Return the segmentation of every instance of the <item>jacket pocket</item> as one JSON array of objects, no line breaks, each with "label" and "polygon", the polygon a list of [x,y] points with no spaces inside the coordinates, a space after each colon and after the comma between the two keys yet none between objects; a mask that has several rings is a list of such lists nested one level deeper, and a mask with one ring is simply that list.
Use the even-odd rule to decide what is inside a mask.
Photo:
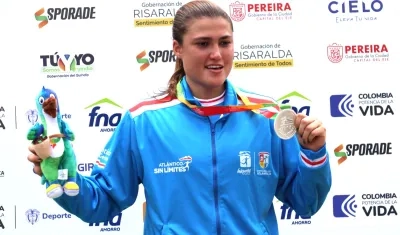
[{"label": "jacket pocket", "polygon": [[270,235],[269,229],[268,228],[264,222],[260,222],[262,223],[259,223],[260,229],[260,234],[258,235]]}]

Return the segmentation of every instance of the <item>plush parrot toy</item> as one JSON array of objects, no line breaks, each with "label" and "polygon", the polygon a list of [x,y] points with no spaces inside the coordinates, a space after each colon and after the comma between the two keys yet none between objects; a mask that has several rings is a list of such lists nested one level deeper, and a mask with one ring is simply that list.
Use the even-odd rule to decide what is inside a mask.
[{"label": "plush parrot toy", "polygon": [[40,121],[30,128],[27,135],[27,139],[32,141],[33,147],[36,153],[42,160],[40,165],[43,173],[42,180],[42,184],[46,184],[46,193],[49,198],[58,198],[64,193],[69,196],[76,196],[79,192],[79,187],[76,183],[76,176],[77,172],[76,160],[71,141],[74,141],[75,136],[61,116],[58,98],[54,91],[43,87],[36,98],[37,111]]}]

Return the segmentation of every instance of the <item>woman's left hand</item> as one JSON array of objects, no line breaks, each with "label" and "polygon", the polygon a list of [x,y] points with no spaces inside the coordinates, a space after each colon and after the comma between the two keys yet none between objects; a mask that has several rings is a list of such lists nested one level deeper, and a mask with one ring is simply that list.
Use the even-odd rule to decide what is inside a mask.
[{"label": "woman's left hand", "polygon": [[315,118],[306,115],[299,112],[296,116],[295,124],[297,131],[297,137],[300,144],[303,148],[311,150],[315,152],[322,148],[326,141],[326,130],[321,121]]}]

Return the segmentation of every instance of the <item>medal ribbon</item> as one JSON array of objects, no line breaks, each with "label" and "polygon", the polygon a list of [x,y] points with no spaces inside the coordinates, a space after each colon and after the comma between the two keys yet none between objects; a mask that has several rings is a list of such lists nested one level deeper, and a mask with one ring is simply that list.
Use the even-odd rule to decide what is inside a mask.
[{"label": "medal ribbon", "polygon": [[260,113],[266,117],[272,119],[276,117],[278,113],[267,111],[261,110],[270,107],[275,107],[278,111],[291,108],[291,105],[280,105],[272,101],[269,103],[252,104],[248,98],[244,96],[234,88],[236,93],[245,105],[229,106],[215,106],[203,107],[191,104],[185,98],[181,81],[179,81],[177,85],[177,97],[179,101],[180,101],[190,108],[199,115],[206,116],[218,115],[230,113],[248,111],[252,111],[256,113]]}]

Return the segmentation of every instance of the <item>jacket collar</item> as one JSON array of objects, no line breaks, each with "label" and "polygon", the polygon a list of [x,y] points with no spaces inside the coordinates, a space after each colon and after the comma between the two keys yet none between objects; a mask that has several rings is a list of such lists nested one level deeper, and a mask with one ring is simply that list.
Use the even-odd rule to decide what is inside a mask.
[{"label": "jacket collar", "polygon": [[[238,98],[237,94],[233,85],[230,81],[226,80],[225,85],[225,91],[224,106],[233,105],[238,105]],[[194,98],[188,84],[186,80],[186,76],[184,76],[181,81],[182,86],[185,98],[189,103],[201,106],[200,102]]]}]

